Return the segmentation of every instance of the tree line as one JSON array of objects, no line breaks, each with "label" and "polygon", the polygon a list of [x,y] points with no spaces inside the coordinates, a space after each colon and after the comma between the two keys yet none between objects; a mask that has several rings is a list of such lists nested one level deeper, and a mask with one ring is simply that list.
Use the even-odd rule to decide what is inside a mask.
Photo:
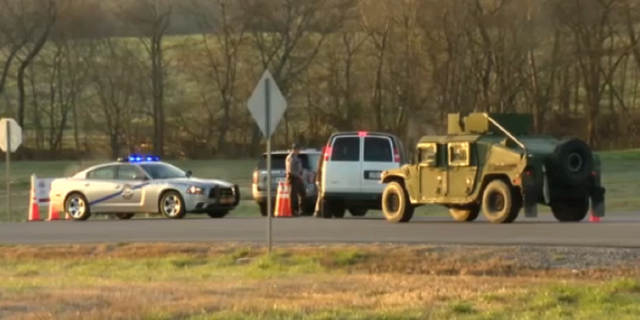
[{"label": "tree line", "polygon": [[534,133],[581,137],[598,149],[638,147],[640,59],[640,9],[638,1],[624,0],[180,0],[99,1],[95,0],[7,0],[0,3],[0,114],[16,118],[25,131],[25,144],[18,156],[25,159],[52,159],[114,157],[133,152],[146,152],[172,158],[244,157],[262,152],[262,138],[245,105],[263,71],[269,68],[290,106],[274,135],[275,146],[285,148],[295,140],[309,147],[321,147],[330,133],[339,130],[372,130],[396,133],[410,146],[422,135],[445,133],[447,112],[526,112],[534,115]]}]

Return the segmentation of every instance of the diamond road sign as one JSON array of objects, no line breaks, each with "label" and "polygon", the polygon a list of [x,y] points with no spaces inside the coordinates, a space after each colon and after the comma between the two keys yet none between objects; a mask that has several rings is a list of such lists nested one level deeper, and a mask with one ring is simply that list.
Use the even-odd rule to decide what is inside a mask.
[{"label": "diamond road sign", "polygon": [[12,153],[16,151],[20,146],[22,142],[22,129],[14,119],[8,118],[4,118],[0,120],[0,148],[3,152],[7,152],[8,146],[10,146],[9,152]]},{"label": "diamond road sign", "polygon": [[281,119],[287,107],[287,103],[270,72],[266,69],[248,101],[248,108],[252,116],[258,125],[266,139],[270,138]]}]

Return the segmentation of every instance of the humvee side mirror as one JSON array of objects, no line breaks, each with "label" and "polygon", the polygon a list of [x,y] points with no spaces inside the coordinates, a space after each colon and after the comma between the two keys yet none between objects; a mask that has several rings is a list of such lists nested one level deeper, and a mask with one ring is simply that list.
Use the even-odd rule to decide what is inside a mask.
[{"label": "humvee side mirror", "polygon": [[187,170],[186,173],[186,177],[191,177],[192,175],[192,171],[191,170]]}]

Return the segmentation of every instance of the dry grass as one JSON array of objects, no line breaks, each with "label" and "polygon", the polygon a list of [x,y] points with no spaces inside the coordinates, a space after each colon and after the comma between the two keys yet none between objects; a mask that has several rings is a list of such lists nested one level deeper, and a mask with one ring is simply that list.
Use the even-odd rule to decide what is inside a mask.
[{"label": "dry grass", "polygon": [[[530,312],[530,308],[515,311],[507,308],[514,301],[537,300],[538,308],[549,300],[549,286],[562,281],[578,286],[590,285],[621,276],[638,278],[637,261],[613,268],[575,270],[563,268],[534,268],[525,260],[504,258],[518,254],[517,248],[497,249],[450,249],[443,247],[402,247],[388,246],[368,247],[334,246],[328,247],[300,246],[281,248],[269,257],[264,254],[264,248],[236,245],[214,246],[207,244],[121,244],[90,246],[0,247],[0,319],[184,319],[305,319],[374,318],[423,319],[467,318],[476,320],[493,313],[495,319],[515,313]],[[637,282],[615,283],[607,288],[608,292],[623,289],[634,294],[640,292]],[[541,320],[550,315],[536,313]],[[557,299],[567,299],[565,294]]]}]

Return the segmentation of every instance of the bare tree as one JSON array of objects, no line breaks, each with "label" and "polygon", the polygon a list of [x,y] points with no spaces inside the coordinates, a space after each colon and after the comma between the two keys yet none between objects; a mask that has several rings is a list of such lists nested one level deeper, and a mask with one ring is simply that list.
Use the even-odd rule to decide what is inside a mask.
[{"label": "bare tree", "polygon": [[[328,35],[334,30],[340,28],[345,16],[354,9],[355,1],[343,0],[241,0],[246,20],[250,22],[252,39],[257,52],[262,69],[270,69],[275,80],[285,96],[289,95],[293,85],[307,69],[317,56]],[[293,108],[289,108],[284,116],[285,140],[289,140],[289,117]],[[254,125],[252,140],[252,149],[256,149],[260,138],[260,133],[258,127]]]},{"label": "bare tree", "polygon": [[171,17],[174,9],[172,2],[159,0],[145,0],[132,4],[128,3],[126,7],[122,7],[121,16],[125,22],[129,23],[138,27],[142,34],[139,38],[148,55],[148,63],[150,71],[150,81],[152,94],[151,107],[151,112],[153,123],[153,152],[159,156],[163,156],[165,151],[165,129],[166,125],[165,108],[165,89],[168,60],[165,57],[165,53],[164,40],[168,29],[171,23]]},{"label": "bare tree", "polygon": [[576,45],[576,58],[581,74],[586,96],[585,113],[587,120],[587,139],[590,144],[597,146],[599,141],[596,131],[601,102],[606,85],[607,75],[613,73],[615,69],[607,71],[603,79],[603,68],[602,64],[606,54],[605,44],[612,36],[611,30],[608,26],[611,17],[613,4],[617,0],[595,0],[581,1],[573,0],[571,1],[559,1],[556,6],[557,12],[557,19],[564,21],[573,34]]},{"label": "bare tree", "polygon": [[[240,8],[237,0],[211,0],[213,13],[207,11],[195,15],[201,30],[202,45],[205,53],[197,64],[206,81],[205,88],[211,88],[218,93],[214,109],[218,107],[222,110],[222,115],[217,119],[218,129],[217,147],[218,151],[223,150],[230,130],[232,126],[232,114],[237,91],[238,71],[240,52],[245,42],[245,34],[248,22],[240,17]],[[214,126],[208,126],[207,130],[212,130]],[[209,131],[208,137],[212,136]],[[214,31],[208,34],[210,30]]]},{"label": "bare tree", "polygon": [[135,126],[140,120],[141,114],[136,101],[137,82],[142,79],[140,66],[135,56],[131,55],[133,50],[124,43],[120,43],[112,39],[93,41],[95,58],[90,61],[93,88],[100,110],[98,118],[94,120],[103,128],[108,137],[112,157],[118,157],[124,143],[128,144],[130,149],[133,147],[128,139],[135,137]]},{"label": "bare tree", "polygon": [[26,70],[38,55],[43,48],[47,41],[54,25],[57,19],[58,4],[56,0],[41,0],[45,3],[31,3],[37,6],[43,5],[39,7],[42,11],[35,11],[38,13],[33,17],[36,25],[33,38],[29,41],[31,45],[27,45],[22,49],[25,53],[24,57],[19,57],[18,59],[20,62],[17,77],[17,85],[19,93],[19,99],[17,119],[20,126],[24,126],[25,120],[25,99],[26,95],[24,78]]}]

